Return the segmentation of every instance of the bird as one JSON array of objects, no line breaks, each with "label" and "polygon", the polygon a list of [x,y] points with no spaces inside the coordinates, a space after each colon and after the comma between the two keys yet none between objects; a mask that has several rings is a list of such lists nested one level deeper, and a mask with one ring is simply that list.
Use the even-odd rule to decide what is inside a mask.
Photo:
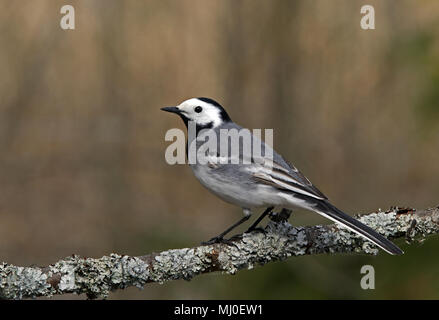
[{"label": "bird", "polygon": [[[394,255],[404,254],[402,250],[392,242],[371,228],[334,206],[324,194],[315,186],[294,166],[264,142],[256,136],[250,133],[252,143],[260,144],[262,150],[266,150],[264,156],[253,158],[253,154],[248,156],[240,143],[238,156],[242,161],[238,163],[231,163],[230,144],[225,155],[218,152],[197,153],[196,161],[189,164],[195,176],[204,187],[224,201],[241,207],[243,211],[243,217],[220,234],[202,244],[226,243],[230,242],[224,236],[249,219],[254,209],[265,208],[260,217],[250,226],[246,232],[251,232],[257,230],[257,226],[276,206],[288,209],[305,209],[319,214],[341,225],[373,243],[388,253]],[[207,137],[215,136],[219,139],[222,130],[243,130],[244,128],[232,121],[229,115],[220,103],[210,98],[200,97],[186,100],[176,106],[160,108],[161,110],[179,115],[190,132],[189,127],[194,124],[196,134],[191,140],[188,133],[186,153],[194,141],[196,151],[200,146],[200,142]],[[197,158],[201,153],[202,159]],[[243,159],[249,160],[244,163]]]}]

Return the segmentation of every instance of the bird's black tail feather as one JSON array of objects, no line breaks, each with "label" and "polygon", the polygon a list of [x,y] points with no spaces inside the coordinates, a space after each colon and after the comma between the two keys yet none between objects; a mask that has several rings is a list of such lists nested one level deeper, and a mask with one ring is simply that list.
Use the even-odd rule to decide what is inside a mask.
[{"label": "bird's black tail feather", "polygon": [[314,209],[316,212],[330,219],[343,225],[351,230],[356,233],[364,237],[378,246],[390,254],[395,255],[403,254],[403,251],[392,242],[369,227],[350,216],[346,214],[334,206],[326,200],[320,200],[316,202],[313,201]]}]

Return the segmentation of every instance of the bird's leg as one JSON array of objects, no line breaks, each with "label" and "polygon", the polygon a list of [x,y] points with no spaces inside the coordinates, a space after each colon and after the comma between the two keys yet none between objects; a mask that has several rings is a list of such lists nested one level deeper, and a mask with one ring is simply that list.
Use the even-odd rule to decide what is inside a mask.
[{"label": "bird's leg", "polygon": [[250,210],[246,209],[244,209],[244,217],[217,236],[207,241],[200,243],[203,245],[208,245],[216,243],[221,243],[232,244],[234,243],[230,240],[224,239],[224,236],[231,231],[246,221],[250,218],[251,214]]},{"label": "bird's leg", "polygon": [[264,217],[271,213],[274,208],[275,207],[268,207],[261,215],[248,229],[245,233],[249,233],[256,230],[261,229],[256,226],[262,221]]}]

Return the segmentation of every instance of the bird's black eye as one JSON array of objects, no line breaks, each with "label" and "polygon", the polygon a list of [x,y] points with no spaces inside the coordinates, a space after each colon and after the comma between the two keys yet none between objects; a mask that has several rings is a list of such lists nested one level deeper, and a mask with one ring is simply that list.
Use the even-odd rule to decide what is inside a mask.
[{"label": "bird's black eye", "polygon": [[200,113],[202,111],[202,107],[200,106],[196,106],[198,107],[195,107],[194,111],[197,113]]}]

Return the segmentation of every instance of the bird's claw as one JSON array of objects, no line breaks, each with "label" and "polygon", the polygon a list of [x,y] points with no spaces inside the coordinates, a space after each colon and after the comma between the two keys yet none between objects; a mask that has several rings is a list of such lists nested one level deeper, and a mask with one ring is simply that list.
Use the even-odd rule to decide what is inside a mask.
[{"label": "bird's claw", "polygon": [[243,236],[242,234],[237,234],[235,235],[230,238],[229,237],[229,241],[237,241],[242,240]]},{"label": "bird's claw", "polygon": [[201,242],[202,245],[210,245],[218,243],[226,244],[228,245],[232,245],[236,247],[236,244],[232,241],[234,240],[228,239],[223,238],[225,237],[216,236],[207,241]]},{"label": "bird's claw", "polygon": [[256,227],[254,228],[250,228],[244,233],[253,233],[251,232],[263,233],[265,235],[267,232],[264,228],[260,227]]},{"label": "bird's claw", "polygon": [[277,223],[289,221],[288,220],[292,212],[292,210],[284,208],[279,212],[274,212],[270,213],[269,217],[270,219],[271,220]]}]

